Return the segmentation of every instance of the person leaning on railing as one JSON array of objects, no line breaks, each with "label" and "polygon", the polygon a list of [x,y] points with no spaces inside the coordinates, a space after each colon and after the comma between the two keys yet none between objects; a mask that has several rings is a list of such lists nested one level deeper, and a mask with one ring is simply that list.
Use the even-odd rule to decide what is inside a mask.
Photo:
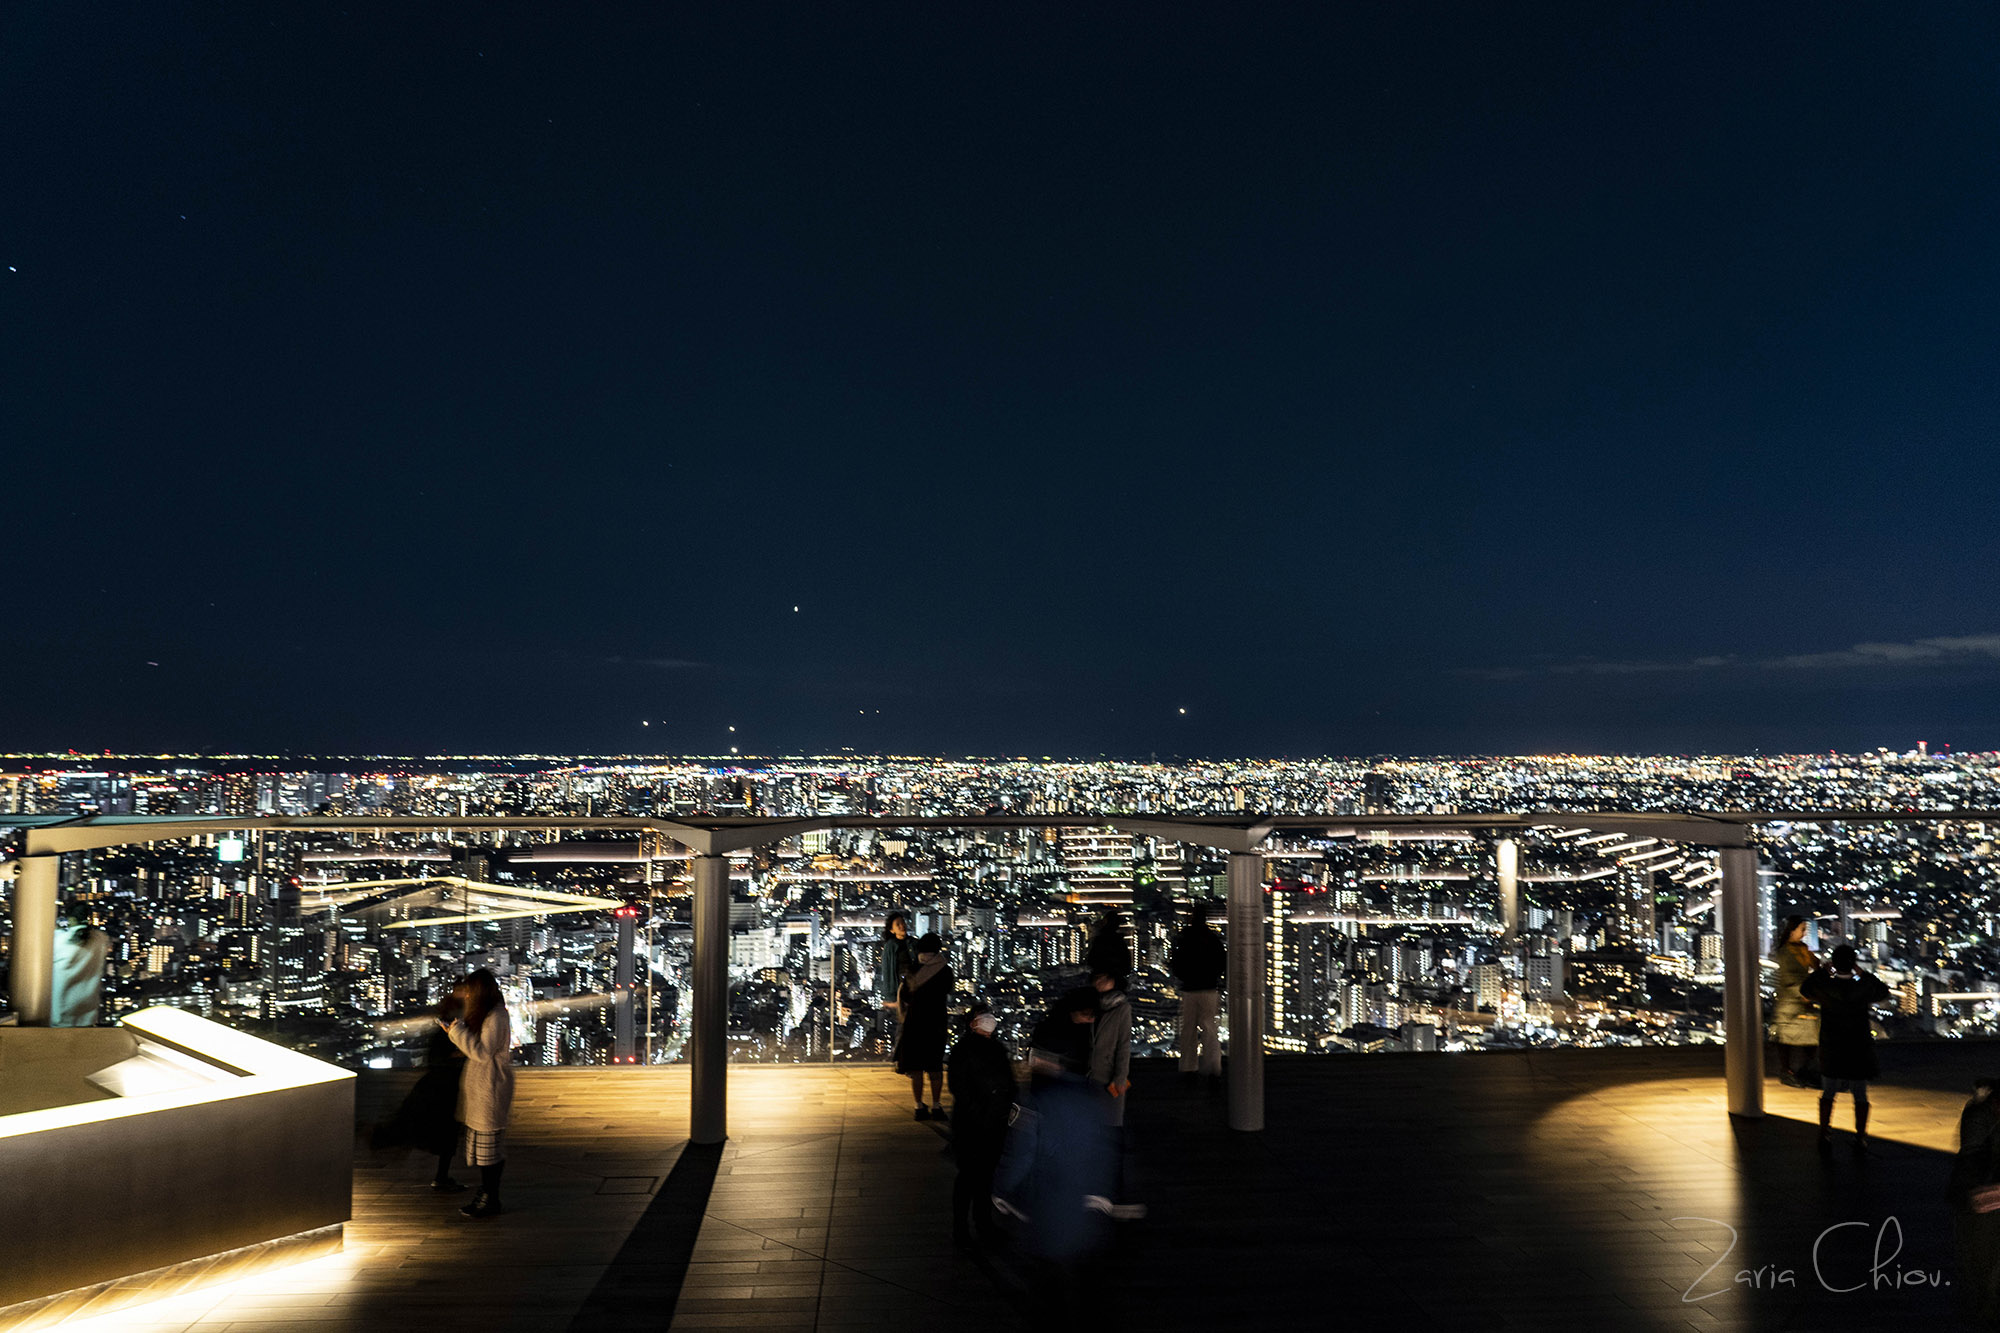
[{"label": "person leaning on railing", "polygon": [[1186,925],[1175,937],[1169,959],[1169,969],[1175,980],[1181,1002],[1177,1039],[1180,1073],[1186,1082],[1203,1076],[1215,1087],[1221,1076],[1221,1049],[1219,1037],[1220,991],[1227,961],[1222,940],[1197,907],[1189,907]]}]

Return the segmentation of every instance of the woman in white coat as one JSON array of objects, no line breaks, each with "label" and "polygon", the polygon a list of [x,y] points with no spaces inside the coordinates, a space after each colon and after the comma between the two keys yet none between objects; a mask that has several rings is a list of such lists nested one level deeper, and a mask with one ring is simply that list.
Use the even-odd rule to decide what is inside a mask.
[{"label": "woman in white coat", "polygon": [[458,1118],[465,1127],[465,1153],[467,1164],[480,1169],[481,1185],[472,1202],[460,1209],[468,1217],[487,1218],[502,1212],[499,1187],[505,1159],[505,1131],[510,1111],[514,1084],[510,1022],[497,982],[489,970],[478,969],[456,985],[453,992],[462,1004],[462,1016],[445,1024],[446,1033],[467,1058],[459,1093]]}]

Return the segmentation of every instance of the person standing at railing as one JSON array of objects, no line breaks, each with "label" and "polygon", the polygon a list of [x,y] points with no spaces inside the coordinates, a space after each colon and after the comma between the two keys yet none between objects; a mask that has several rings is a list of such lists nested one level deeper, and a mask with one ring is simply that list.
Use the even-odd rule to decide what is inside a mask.
[{"label": "person standing at railing", "polygon": [[1204,1076],[1213,1088],[1221,1077],[1221,1049],[1219,1036],[1220,988],[1225,970],[1224,943],[1197,906],[1189,908],[1187,923],[1175,937],[1169,957],[1169,969],[1175,980],[1181,1002],[1177,1039],[1180,1072],[1185,1082]]},{"label": "person standing at railing", "polygon": [[[945,960],[942,944],[936,934],[927,933],[916,943],[917,969],[903,980],[899,1006],[903,1023],[896,1043],[895,1064],[897,1072],[909,1076],[916,1103],[915,1120],[945,1117],[942,1102],[944,1058],[947,1041],[947,1011],[954,975]],[[927,1074],[931,1087],[931,1106],[927,1109],[923,1099],[923,1083]]]},{"label": "person standing at railing", "polygon": [[1880,979],[1858,967],[1856,950],[1844,943],[1833,950],[1828,964],[1814,971],[1802,984],[1802,994],[1820,1007],[1819,1057],[1823,1082],[1819,1105],[1819,1145],[1821,1153],[1831,1152],[1831,1117],[1836,1094],[1848,1090],[1854,1102],[1855,1154],[1866,1154],[1869,1113],[1868,1083],[1881,1073],[1873,1044],[1871,1008],[1891,993]]},{"label": "person standing at railing", "polygon": [[899,1010],[902,981],[917,968],[916,952],[913,941],[909,938],[907,917],[901,912],[891,912],[884,924],[877,960],[875,982],[876,997],[882,1019],[882,1036],[887,1040],[891,1037],[890,1018],[900,1018]]},{"label": "person standing at railing", "polygon": [[1133,968],[1132,944],[1121,914],[1114,908],[1108,908],[1099,915],[1090,932],[1085,961],[1091,973],[1109,975],[1122,990]]},{"label": "person standing at railing", "polygon": [[1778,967],[1775,989],[1773,1028],[1779,1054],[1779,1078],[1784,1085],[1797,1087],[1810,1086],[1818,1081],[1807,1069],[1820,1039],[1820,1014],[1801,991],[1802,983],[1820,964],[1805,940],[1809,924],[1807,917],[1794,915],[1787,918],[1771,955]]},{"label": "person standing at railing", "polygon": [[452,1042],[467,1058],[460,1088],[459,1119],[464,1124],[466,1164],[479,1168],[482,1182],[472,1202],[460,1210],[471,1218],[489,1218],[502,1212],[500,1184],[505,1162],[505,1132],[510,1114],[514,1086],[510,1021],[495,977],[483,967],[460,981],[452,992],[463,1006],[463,1016],[443,1025]]}]

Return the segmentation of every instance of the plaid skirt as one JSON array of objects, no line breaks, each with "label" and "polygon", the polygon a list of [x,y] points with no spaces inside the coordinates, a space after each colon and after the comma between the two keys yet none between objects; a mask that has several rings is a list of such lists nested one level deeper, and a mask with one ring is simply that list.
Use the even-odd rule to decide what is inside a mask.
[{"label": "plaid skirt", "polygon": [[465,1159],[468,1166],[497,1165],[505,1159],[505,1130],[486,1131],[465,1129],[463,1139]]}]

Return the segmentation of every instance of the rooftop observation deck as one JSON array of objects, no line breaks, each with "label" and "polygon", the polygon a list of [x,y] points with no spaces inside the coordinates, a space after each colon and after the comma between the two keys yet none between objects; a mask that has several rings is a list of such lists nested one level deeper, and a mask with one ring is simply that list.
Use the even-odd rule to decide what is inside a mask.
[{"label": "rooftop observation deck", "polygon": [[[1771,1084],[1763,1119],[1726,1116],[1721,1050],[1710,1048],[1269,1059],[1266,1130],[1253,1136],[1228,1130],[1220,1098],[1184,1086],[1165,1062],[1139,1062],[1130,1119],[1129,1196],[1150,1206],[1148,1219],[1126,1225],[1083,1297],[1069,1296],[1014,1252],[965,1253],[950,1242],[948,1130],[909,1119],[906,1084],[884,1067],[763,1067],[732,1071],[725,1145],[690,1147],[688,1070],[521,1070],[504,1217],[472,1224],[426,1187],[427,1161],[356,1150],[355,1216],[340,1254],[94,1319],[81,1310],[44,1312],[74,1331],[481,1330],[1031,1328],[1094,1314],[1131,1328],[1268,1327],[1281,1320],[1493,1328],[1886,1330],[1953,1327],[1952,1289],[1907,1284],[1916,1272],[1956,1281],[1944,1192],[1959,1110],[1972,1077],[2000,1068],[2000,1043],[1885,1045],[1876,1101],[1877,1156],[1815,1155],[1813,1093]],[[364,1075],[357,1114],[365,1123],[396,1102],[404,1076]],[[1765,1273],[1761,1288],[1732,1281],[1740,1270]]]},{"label": "rooftop observation deck", "polygon": [[[74,1329],[481,1329],[1034,1327],[1088,1317],[1153,1328],[1265,1327],[1290,1318],[1451,1322],[1473,1327],[1897,1329],[1950,1326],[1955,1268],[1944,1194],[1959,1110],[1975,1076],[2000,1073],[2000,1044],[1949,1042],[1889,1046],[1876,1099],[1877,1157],[1817,1156],[1814,1095],[1764,1078],[1753,826],[1776,819],[1895,823],[1998,818],[1992,811],[1779,813],[1527,813],[1479,816],[1018,817],[1021,825],[1103,824],[1227,851],[1230,1022],[1261,1028],[1265,994],[1263,848],[1284,829],[1470,827],[1493,840],[1503,935],[1519,924],[1517,835],[1531,828],[1598,830],[1713,849],[1727,1046],[1351,1057],[1267,1057],[1261,1043],[1231,1044],[1225,1096],[1183,1088],[1167,1064],[1139,1061],[1128,1129],[1127,1197],[1150,1207],[1073,1291],[1014,1252],[965,1254],[950,1242],[948,1130],[909,1119],[906,1084],[882,1066],[729,1066],[726,1051],[729,853],[836,824],[972,826],[982,817],[773,820],[456,819],[455,828],[651,832],[679,841],[693,861],[689,1063],[666,1067],[521,1071],[506,1185],[508,1215],[475,1225],[426,1188],[427,1166],[357,1151],[353,1216],[340,1251],[221,1287],[166,1293],[227,1271],[230,1256],[55,1297],[22,1326]],[[12,992],[24,1028],[47,1021],[60,858],[69,853],[239,828],[288,831],[435,828],[435,819],[56,819],[26,824],[15,884]],[[395,1103],[402,1079],[386,1071],[362,1077],[358,1110],[364,1125]],[[165,1298],[111,1312],[138,1287]]]}]

